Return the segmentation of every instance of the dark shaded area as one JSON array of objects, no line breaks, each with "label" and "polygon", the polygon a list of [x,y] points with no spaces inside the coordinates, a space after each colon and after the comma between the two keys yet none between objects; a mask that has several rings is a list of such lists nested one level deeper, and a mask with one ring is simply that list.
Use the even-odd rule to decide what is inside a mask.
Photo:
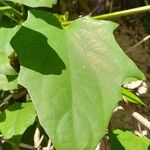
[{"label": "dark shaded area", "polygon": [[18,75],[6,75],[6,77],[9,83],[10,82],[14,80],[17,79]]},{"label": "dark shaded area", "polygon": [[38,10],[39,11],[33,9],[29,11],[37,18],[39,18],[43,20],[49,24],[59,28],[63,28],[61,26],[61,24],[56,17],[49,12],[49,14],[46,12]]},{"label": "dark shaded area", "polygon": [[117,134],[115,134],[112,132],[109,133],[110,142],[111,150],[125,150],[125,149],[118,139],[117,138]]},{"label": "dark shaded area", "polygon": [[22,109],[24,107],[20,106],[23,104],[17,102],[17,103],[14,104],[8,107],[7,110],[12,111],[16,111]]},{"label": "dark shaded area", "polygon": [[40,33],[25,27],[22,27],[12,39],[11,42],[12,47],[15,49],[18,55],[18,57],[22,66],[40,73],[46,75],[52,74],[59,75],[63,72],[61,71],[66,69],[66,68],[65,64],[55,51],[47,42],[47,37]]},{"label": "dark shaded area", "polygon": [[[19,145],[21,140],[22,135],[16,135],[14,136],[8,140],[11,144],[12,143]],[[18,122],[18,124],[19,124],[19,123]]]},{"label": "dark shaded area", "polygon": [[12,150],[16,149],[17,146],[19,149],[19,145],[21,140],[21,135],[15,135],[17,136],[13,136],[12,138],[6,140],[2,145],[2,149],[5,150]]},{"label": "dark shaded area", "polygon": [[142,6],[145,6],[145,4],[144,0],[137,0],[139,1],[135,0],[123,0],[119,1],[121,2],[122,9],[127,9],[134,8]]},{"label": "dark shaded area", "polygon": [[94,15],[98,13],[99,15],[99,13],[103,13],[105,10],[106,4],[106,0],[100,0],[102,1],[98,1],[97,4],[93,10],[92,9],[91,15]]},{"label": "dark shaded area", "polygon": [[5,121],[6,119],[6,113],[4,111],[0,113],[0,123]]},{"label": "dark shaded area", "polygon": [[[143,19],[145,27],[148,33],[150,34],[150,12],[146,12],[144,18]],[[150,74],[150,71],[149,72]]]},{"label": "dark shaded area", "polygon": [[16,26],[18,24],[14,23],[14,21],[10,20],[11,19],[6,16],[2,15],[0,15],[0,28],[3,27],[8,28],[12,28]]},{"label": "dark shaded area", "polygon": [[[37,125],[36,121],[34,124],[27,128],[25,132],[24,133],[21,138],[21,142],[24,143],[31,145],[34,145],[34,139],[33,139]],[[20,148],[20,150],[26,150],[26,148]]]},{"label": "dark shaded area", "polygon": [[[42,147],[46,147],[49,140],[49,138],[44,130],[38,123],[39,122],[38,118],[37,118],[33,125],[32,125],[26,129],[26,130],[22,136],[21,141],[23,143],[29,144],[30,145],[34,145],[34,141],[33,136],[34,138],[35,131],[37,127],[38,124],[38,128],[39,128],[41,133],[44,135],[44,139],[42,141],[41,145]],[[20,150],[26,150],[26,148],[20,147]]]},{"label": "dark shaded area", "polygon": [[[79,17],[79,16],[83,16],[88,15],[92,13],[93,17],[95,15],[106,14],[110,12],[110,0],[109,1],[105,0],[58,0],[56,5],[49,11],[51,11],[55,13],[61,14],[65,14],[65,12],[69,12],[69,20],[73,20]],[[143,6],[145,6],[145,1],[143,0],[124,0],[116,1],[114,0],[113,3],[112,12],[114,12],[129,9],[138,7]],[[149,2],[150,2],[150,0],[146,0]]]},{"label": "dark shaded area", "polygon": [[106,4],[106,0],[58,0],[57,3],[57,5],[53,6],[53,9],[52,7],[51,12],[53,12],[59,14],[65,14],[67,11],[69,14],[68,19],[71,20],[77,19],[79,16],[83,16],[88,15],[91,13],[94,15],[95,14],[102,14],[107,12],[105,8]]},{"label": "dark shaded area", "polygon": [[13,52],[12,54],[7,57],[10,59],[10,64],[14,70],[18,73],[20,70],[20,63],[18,58],[16,54]]},{"label": "dark shaded area", "polygon": [[11,103],[13,104],[15,102],[20,102],[18,103],[22,102],[26,102],[27,98],[26,97],[28,93],[26,89],[22,87],[19,87],[18,85],[18,90],[17,90],[13,93],[12,98],[10,102]]},{"label": "dark shaded area", "polygon": [[2,145],[2,149],[5,150],[13,150],[13,149],[12,145],[8,142],[4,142]]}]

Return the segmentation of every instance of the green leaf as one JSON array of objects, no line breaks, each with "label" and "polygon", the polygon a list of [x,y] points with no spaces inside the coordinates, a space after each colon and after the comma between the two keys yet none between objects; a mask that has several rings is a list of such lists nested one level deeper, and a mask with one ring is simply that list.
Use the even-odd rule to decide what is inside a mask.
[{"label": "green leaf", "polygon": [[123,98],[128,101],[132,103],[140,104],[144,106],[146,106],[142,100],[132,92],[127,89],[123,88],[122,89]]},{"label": "green leaf", "polygon": [[[12,39],[11,44],[16,51],[20,60],[21,68],[19,75],[19,83],[28,89],[38,115],[41,124],[53,142],[57,150],[65,149],[66,150],[84,150],[82,149],[93,150],[105,134],[111,115],[118,102],[122,98],[121,89],[122,81],[127,77],[132,77],[142,79],[143,74],[141,72],[129,58],[125,55],[116,42],[112,31],[118,26],[114,23],[109,21],[100,21],[94,20],[89,17],[81,18],[75,21],[69,26],[64,29],[60,29],[46,21],[54,17],[44,12],[35,10],[30,12],[28,18],[24,25]],[[42,14],[48,17],[43,19],[33,15]]]},{"label": "green leaf", "polygon": [[[10,44],[10,41],[12,37],[13,37],[20,27],[18,26],[13,26],[13,23],[12,26],[8,27],[10,26],[6,26],[6,23],[2,21],[1,23],[0,21],[0,42],[1,40],[0,45],[0,53],[6,52],[4,53],[8,55],[9,55],[14,51]],[[11,24],[8,22],[7,22],[7,23]]]},{"label": "green leaf", "polygon": [[[19,26],[14,26],[16,27],[10,27],[12,28],[6,27],[0,27],[0,42],[1,40],[0,45],[0,74],[7,75],[15,75],[17,74],[15,70],[14,70],[10,64],[10,60],[9,57],[13,52],[14,51],[10,44],[10,41],[11,39],[15,34],[18,30],[19,28]],[[1,21],[0,26],[3,24]]]},{"label": "green leaf", "polygon": [[17,77],[19,77],[15,75],[13,76],[8,76],[0,74],[0,90],[4,90],[4,91],[17,89],[18,88],[18,84]]},{"label": "green leaf", "polygon": [[[10,0],[16,3],[18,3],[31,7],[52,7],[52,5],[57,3],[57,0],[37,0],[39,1],[35,0]],[[7,1],[11,1],[9,0],[4,0]]]},{"label": "green leaf", "polygon": [[6,139],[10,139],[11,137],[16,136],[22,135],[27,128],[28,127],[34,123],[36,115],[33,104],[31,102],[27,102],[22,104],[20,103],[16,103],[10,106],[6,111],[1,113],[0,116],[0,130]]},{"label": "green leaf", "polygon": [[111,133],[109,137],[110,137],[111,149],[112,150],[134,150],[132,149],[137,150],[148,150],[150,147],[150,140],[148,138],[144,137],[139,137],[134,134],[130,131],[125,130],[127,131],[120,130],[116,129],[118,130],[114,130],[113,133]]}]

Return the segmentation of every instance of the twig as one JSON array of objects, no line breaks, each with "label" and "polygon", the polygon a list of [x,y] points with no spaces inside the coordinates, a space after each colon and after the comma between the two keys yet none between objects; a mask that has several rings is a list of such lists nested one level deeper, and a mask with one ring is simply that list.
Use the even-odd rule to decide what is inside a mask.
[{"label": "twig", "polygon": [[44,136],[43,134],[38,142],[36,147],[35,148],[39,149],[42,142],[44,138]]},{"label": "twig", "polygon": [[38,126],[37,127],[35,131],[34,138],[34,148],[36,148],[38,150],[40,149],[40,146],[44,138],[44,136],[43,134],[40,138],[40,130]]},{"label": "twig", "polygon": [[50,150],[54,150],[54,145],[51,145]]},{"label": "twig", "polygon": [[51,140],[49,140],[47,146],[47,150],[50,150],[51,146],[52,142],[51,144]]},{"label": "twig", "polygon": [[2,145],[5,141],[4,138],[2,134],[0,134],[0,142]]},{"label": "twig", "polygon": [[132,120],[134,128],[134,133],[139,136],[142,137],[143,135],[142,134],[141,123],[135,119]]},{"label": "twig", "polygon": [[142,131],[140,122],[137,122],[137,125],[139,133],[142,135]]},{"label": "twig", "polygon": [[4,6],[0,8],[0,14],[11,12],[12,12],[12,8],[9,6]]},{"label": "twig", "polygon": [[111,13],[112,12],[113,4],[113,0],[111,0],[110,3],[110,8],[109,12]]},{"label": "twig", "polygon": [[145,4],[145,5],[149,5],[149,4],[148,0],[144,0]]},{"label": "twig", "polygon": [[99,143],[96,148],[95,150],[100,150],[100,143]]},{"label": "twig", "polygon": [[96,6],[92,11],[93,12],[90,12],[89,16],[90,16],[94,13],[98,11],[104,4],[105,6],[105,2],[100,0],[98,0],[98,4]]},{"label": "twig", "polygon": [[21,24],[17,19],[13,18],[10,14],[6,13],[5,14],[6,16],[14,21],[18,24]]},{"label": "twig", "polygon": [[39,147],[40,135],[40,130],[38,126],[37,127],[34,134],[34,147],[37,148]]},{"label": "twig", "polygon": [[148,6],[144,6],[130,9],[116,12],[112,13],[110,13],[98,16],[95,16],[92,18],[97,19],[109,19],[117,17],[126,16],[135,14],[140,13],[142,13],[150,10],[150,5]]},{"label": "twig", "polygon": [[[20,143],[19,146],[23,148],[34,150],[36,148],[34,146],[27,144],[24,143]],[[2,144],[6,142],[10,143],[8,140],[4,139],[3,135],[0,134],[1,142]]]},{"label": "twig", "polygon": [[136,119],[142,124],[150,130],[150,121],[148,121],[148,120],[138,113],[136,112],[134,112],[133,111],[132,116]]},{"label": "twig", "polygon": [[3,106],[7,105],[13,94],[12,92],[11,94],[6,97],[0,105],[0,110]]},{"label": "twig", "polygon": [[41,150],[54,150],[54,146],[52,144],[51,140],[49,140],[47,146],[48,147],[43,147],[43,149]]},{"label": "twig", "polygon": [[150,39],[150,35],[147,36],[137,43],[129,48],[129,49],[126,50],[125,53],[128,53],[132,50],[136,48],[136,47]]},{"label": "twig", "polygon": [[2,0],[0,0],[0,1],[4,6],[8,6],[11,7],[11,8],[16,15],[20,18],[23,18],[23,14],[21,13],[17,10]]},{"label": "twig", "polygon": [[23,143],[22,142],[19,146],[24,148],[34,150],[36,148],[34,146]]},{"label": "twig", "polygon": [[2,102],[0,105],[0,109],[7,104],[5,103],[7,102]]},{"label": "twig", "polygon": [[150,121],[149,121],[140,114],[137,112],[133,111],[127,103],[123,103],[125,104],[121,107],[125,110],[130,114],[131,114],[131,116],[135,118],[137,120],[147,128],[150,130]]},{"label": "twig", "polygon": [[52,144],[51,140],[49,140],[47,146],[47,150],[54,150],[54,146]]}]

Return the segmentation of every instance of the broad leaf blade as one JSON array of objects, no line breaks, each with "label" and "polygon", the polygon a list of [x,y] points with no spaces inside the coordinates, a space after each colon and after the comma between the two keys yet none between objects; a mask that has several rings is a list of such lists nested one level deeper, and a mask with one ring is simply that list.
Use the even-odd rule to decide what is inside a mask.
[{"label": "broad leaf blade", "polygon": [[18,103],[14,104],[7,109],[6,111],[1,113],[0,116],[0,130],[6,139],[8,139],[14,136],[22,135],[27,128],[34,123],[36,115],[33,104],[30,102],[26,102],[28,103],[23,103],[21,106],[21,103]]},{"label": "broad leaf blade", "polygon": [[150,140],[148,138],[144,137],[139,137],[134,134],[131,131],[115,130],[114,129],[113,133],[111,133],[109,137],[110,137],[111,150],[134,150],[132,149],[139,150],[149,150],[150,146]]},{"label": "broad leaf blade", "polygon": [[[28,19],[20,30],[11,41],[11,43],[17,53],[21,63],[21,68],[19,76],[19,83],[27,88],[30,94],[39,117],[40,122],[52,140],[57,150],[63,149],[68,150],[84,150],[82,149],[92,150],[95,148],[97,143],[101,140],[105,133],[112,113],[118,102],[122,98],[121,93],[121,89],[122,81],[127,77],[132,77],[142,79],[143,75],[129,58],[125,55],[116,42],[112,32],[116,28],[116,24],[108,21],[97,21],[87,17],[77,20],[65,29],[63,30],[54,26],[49,24],[45,21],[36,17],[31,12]],[[39,12],[46,15],[46,13],[41,11]]]},{"label": "broad leaf blade", "polygon": [[18,88],[18,84],[17,77],[19,76],[13,75],[15,76],[10,75],[12,76],[8,76],[0,74],[0,90],[8,91],[9,90],[13,90]]},{"label": "broad leaf blade", "polygon": [[[31,7],[52,7],[52,5],[57,3],[57,0],[10,0],[16,3],[18,3]],[[4,0],[7,1],[11,1],[9,0]]]},{"label": "broad leaf blade", "polygon": [[144,105],[142,106],[146,106],[142,100],[132,92],[130,90],[123,88],[122,89],[123,98],[128,101],[132,103]]},{"label": "broad leaf blade", "polygon": [[0,25],[0,74],[7,75],[15,75],[17,74],[15,70],[14,70],[10,64],[10,61],[9,56],[13,53],[13,49],[10,44],[10,41],[11,39],[15,34],[18,30],[19,28],[18,26],[12,27],[1,27],[2,24],[3,26],[3,22],[1,22]]}]

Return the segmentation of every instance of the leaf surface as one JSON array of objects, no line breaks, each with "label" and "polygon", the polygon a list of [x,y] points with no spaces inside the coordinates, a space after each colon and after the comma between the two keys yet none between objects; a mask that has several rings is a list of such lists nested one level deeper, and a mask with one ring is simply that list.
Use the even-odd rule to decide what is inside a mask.
[{"label": "leaf surface", "polygon": [[134,150],[132,149],[139,150],[148,150],[150,147],[150,140],[148,138],[144,137],[139,137],[134,134],[130,131],[125,130],[127,131],[120,130],[116,129],[118,130],[114,130],[112,134],[111,132],[110,138],[111,146],[111,150]]},{"label": "leaf surface", "polygon": [[[10,0],[16,3],[18,3],[31,7],[52,7],[52,5],[57,3],[57,0]],[[11,1],[9,0],[4,0],[7,1]]]},{"label": "leaf surface", "polygon": [[[89,17],[82,18],[75,21],[63,30],[47,22],[54,18],[45,12],[35,10],[30,12],[28,19],[14,37],[11,42],[12,46],[16,51],[20,60],[21,68],[19,75],[19,83],[28,89],[36,110],[38,114],[40,122],[53,142],[57,150],[84,150],[94,150],[97,144],[105,134],[111,115],[118,102],[122,98],[121,93],[121,89],[122,81],[127,77],[132,77],[142,79],[143,75],[141,72],[129,58],[125,55],[116,42],[113,35],[113,31],[117,25],[109,21],[100,21],[94,20]],[[42,18],[38,17],[38,14],[48,17]]]},{"label": "leaf surface", "polygon": [[2,25],[2,21],[0,24],[1,28],[0,26],[0,74],[7,75],[15,75],[17,74],[15,70],[14,70],[10,64],[10,61],[9,56],[13,53],[13,49],[10,44],[10,41],[11,39],[15,34],[18,30],[19,28],[18,26],[12,27],[3,27]]},{"label": "leaf surface", "polygon": [[4,90],[4,91],[17,89],[18,88],[18,84],[17,77],[19,76],[13,75],[15,76],[10,75],[12,76],[8,76],[0,74],[0,90]]},{"label": "leaf surface", "polygon": [[8,107],[8,109],[0,114],[0,130],[6,139],[8,139],[14,136],[22,135],[27,128],[28,127],[34,123],[36,115],[33,104],[30,102],[26,102],[28,103],[23,103],[21,106],[21,103],[17,103],[12,105],[13,106]]},{"label": "leaf surface", "polygon": [[146,106],[142,100],[135,94],[129,90],[124,88],[122,88],[122,91],[123,99],[132,103],[144,105],[142,106]]}]

